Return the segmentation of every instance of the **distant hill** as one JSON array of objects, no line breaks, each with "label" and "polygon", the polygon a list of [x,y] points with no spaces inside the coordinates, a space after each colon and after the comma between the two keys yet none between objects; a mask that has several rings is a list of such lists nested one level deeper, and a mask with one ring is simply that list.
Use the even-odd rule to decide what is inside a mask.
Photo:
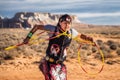
[{"label": "distant hill", "polygon": [[[19,12],[15,14],[14,17],[9,19],[10,18],[4,18],[0,17],[0,27],[11,28],[30,28],[34,26],[36,24],[42,24],[40,23],[49,24],[53,24],[53,25],[57,24],[57,22],[59,18],[61,15],[62,14],[54,14],[48,13],[34,12]],[[73,24],[76,23],[80,23],[79,19],[76,17],[78,16],[72,15],[71,16],[73,20]]]}]

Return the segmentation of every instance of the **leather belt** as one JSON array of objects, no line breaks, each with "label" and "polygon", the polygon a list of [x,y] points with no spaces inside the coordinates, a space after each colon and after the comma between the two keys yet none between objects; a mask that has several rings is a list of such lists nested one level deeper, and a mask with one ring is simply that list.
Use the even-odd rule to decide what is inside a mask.
[{"label": "leather belt", "polygon": [[46,60],[49,62],[58,64],[59,63],[60,64],[64,62],[61,60],[56,60],[48,56],[46,56],[45,59]]}]

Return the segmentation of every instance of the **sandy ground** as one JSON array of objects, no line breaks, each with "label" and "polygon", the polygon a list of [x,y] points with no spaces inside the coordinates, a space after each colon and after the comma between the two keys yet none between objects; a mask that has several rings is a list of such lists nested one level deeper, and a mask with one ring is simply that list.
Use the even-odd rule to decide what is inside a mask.
[{"label": "sandy ground", "polygon": [[[13,60],[9,60],[6,62],[0,65],[0,80],[44,80],[44,76],[42,74],[39,69],[39,62],[41,58],[40,57],[40,56],[23,57],[21,56],[22,57]],[[110,61],[111,60],[114,61],[114,64],[110,65],[112,64],[105,64],[103,69],[102,72],[97,75],[89,75],[84,72],[81,68],[79,63],[78,62],[77,58],[71,59],[68,58],[68,59],[65,63],[67,67],[67,79],[70,80],[120,80],[120,57],[115,57],[117,58],[110,58],[110,60],[109,59],[105,60],[106,61]],[[98,61],[97,62],[97,66],[92,66],[88,64],[84,64],[84,68],[91,73],[94,73],[99,71],[101,67],[102,64]],[[98,35],[99,36],[94,35],[96,41],[99,38],[97,37],[102,38],[103,42],[104,41],[110,40],[110,38],[106,38],[102,36]],[[89,59],[91,60],[87,63],[96,63],[94,59]],[[118,39],[114,39],[114,41],[119,41],[119,37],[118,35]],[[89,69],[89,70],[87,69],[88,67]],[[120,30],[119,28],[118,30]]]},{"label": "sandy ground", "polygon": [[[11,60],[7,61],[7,63],[0,65],[0,80],[44,80],[44,77],[40,71],[38,67],[39,66],[39,62],[40,58],[38,57],[33,57],[35,58],[30,57],[28,58],[20,58],[15,60]],[[115,63],[114,65],[106,64],[105,64],[102,72],[96,75],[89,75],[87,74],[81,69],[80,64],[79,64],[77,59],[68,59],[65,63],[67,67],[67,74],[68,80],[120,80],[120,63]],[[95,72],[98,72],[101,67],[101,63],[96,71],[95,67],[88,71],[93,73]],[[89,65],[87,64],[83,67],[88,66],[89,68]],[[117,60],[120,60],[120,58],[117,58]]]}]

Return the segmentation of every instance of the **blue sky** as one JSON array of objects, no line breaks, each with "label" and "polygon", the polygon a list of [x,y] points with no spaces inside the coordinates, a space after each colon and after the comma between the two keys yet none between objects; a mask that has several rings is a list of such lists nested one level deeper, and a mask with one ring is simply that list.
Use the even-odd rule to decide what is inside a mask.
[{"label": "blue sky", "polygon": [[16,12],[43,12],[56,13],[60,13],[64,14],[65,13],[70,14],[77,15],[81,22],[86,23],[93,24],[108,25],[106,24],[111,25],[120,25],[120,0],[58,0],[60,1],[56,0],[0,0],[0,15],[4,17],[6,16],[9,17],[13,17]]}]

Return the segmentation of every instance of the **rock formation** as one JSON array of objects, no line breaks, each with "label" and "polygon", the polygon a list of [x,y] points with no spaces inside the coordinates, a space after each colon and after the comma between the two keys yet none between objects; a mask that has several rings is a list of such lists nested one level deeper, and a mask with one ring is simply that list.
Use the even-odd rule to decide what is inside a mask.
[{"label": "rock formation", "polygon": [[[57,22],[59,18],[61,15],[62,14],[55,14],[47,13],[33,12],[20,12],[16,13],[14,17],[9,19],[10,18],[4,18],[0,17],[0,27],[13,28],[30,28],[34,26],[36,24],[53,24],[53,25],[57,24]],[[79,19],[76,17],[78,16],[72,15],[71,16],[73,20],[73,23],[80,23]]]}]

